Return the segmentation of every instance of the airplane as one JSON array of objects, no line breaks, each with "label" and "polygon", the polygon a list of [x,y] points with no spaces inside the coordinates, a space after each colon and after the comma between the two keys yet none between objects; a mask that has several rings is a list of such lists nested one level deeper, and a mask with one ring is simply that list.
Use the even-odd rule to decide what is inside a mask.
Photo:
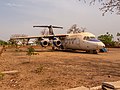
[{"label": "airplane", "polygon": [[63,29],[63,27],[61,27],[49,25],[50,26],[32,26],[35,27],[44,27],[49,29],[49,35],[44,35],[34,36],[18,37],[13,37],[9,39],[12,41],[20,39],[27,39],[27,43],[30,39],[37,39],[38,43],[43,47],[48,47],[46,46],[52,45],[52,49],[67,50],[81,50],[85,51],[89,53],[97,54],[98,52],[98,50],[105,48],[105,45],[100,40],[96,39],[95,35],[89,32],[72,33],[68,34],[57,34],[55,35],[53,31],[53,28],[58,28]]}]

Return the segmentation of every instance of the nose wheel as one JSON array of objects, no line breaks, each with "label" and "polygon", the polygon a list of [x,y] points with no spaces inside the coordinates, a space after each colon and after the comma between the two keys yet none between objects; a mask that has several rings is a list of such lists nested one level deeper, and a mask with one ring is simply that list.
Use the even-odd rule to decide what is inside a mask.
[{"label": "nose wheel", "polygon": [[52,50],[63,50],[64,48],[62,44],[61,46],[57,47],[56,46],[52,46]]}]

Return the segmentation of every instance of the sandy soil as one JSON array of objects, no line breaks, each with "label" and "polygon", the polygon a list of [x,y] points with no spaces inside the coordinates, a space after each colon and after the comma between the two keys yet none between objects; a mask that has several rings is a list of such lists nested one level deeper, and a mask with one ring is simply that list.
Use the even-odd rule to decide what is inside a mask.
[{"label": "sandy soil", "polygon": [[18,51],[14,48],[9,48],[4,52],[0,58],[0,71],[6,71],[17,70],[20,72],[16,74],[5,74],[2,78],[0,75],[0,90],[61,90],[83,86],[90,87],[97,86],[101,85],[102,82],[116,81],[120,80],[120,48],[109,48],[107,53],[92,54],[88,54],[83,52],[77,52],[79,51],[73,52],[69,52],[53,51],[45,49],[42,50],[38,48],[35,49],[38,51],[39,55],[35,55],[31,56],[31,59],[29,63],[29,56],[26,55],[26,48],[24,47],[25,48],[20,48],[20,51]]}]

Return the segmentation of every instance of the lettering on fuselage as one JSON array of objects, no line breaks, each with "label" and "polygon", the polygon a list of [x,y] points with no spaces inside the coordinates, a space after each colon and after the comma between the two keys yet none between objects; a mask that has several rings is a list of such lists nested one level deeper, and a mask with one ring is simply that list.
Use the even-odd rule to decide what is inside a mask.
[{"label": "lettering on fuselage", "polygon": [[65,40],[65,44],[79,44],[80,42],[79,38],[69,38]]}]

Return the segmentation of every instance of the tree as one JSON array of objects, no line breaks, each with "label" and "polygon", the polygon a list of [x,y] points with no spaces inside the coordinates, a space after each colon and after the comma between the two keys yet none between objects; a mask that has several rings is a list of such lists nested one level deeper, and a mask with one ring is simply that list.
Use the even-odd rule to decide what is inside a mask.
[{"label": "tree", "polygon": [[21,34],[13,34],[13,36],[12,34],[10,38],[22,37],[27,37],[29,35]]},{"label": "tree", "polygon": [[7,45],[7,42],[2,40],[0,40],[0,45]]},{"label": "tree", "polygon": [[28,49],[27,54],[25,54],[29,56],[29,61],[30,63],[31,56],[31,54],[32,56],[35,51],[35,50],[31,45]]},{"label": "tree", "polygon": [[26,39],[12,39],[14,38],[23,37],[27,37],[29,35],[21,34],[14,34],[12,35],[11,36],[9,41],[12,45],[16,45],[20,42],[21,42],[23,46],[25,44],[29,41]]},{"label": "tree", "polygon": [[110,35],[108,31],[106,34],[98,36],[98,39],[102,41],[105,45],[111,47],[109,46],[114,46],[114,41],[111,39],[113,39],[113,35],[111,33]]},{"label": "tree", "polygon": [[[89,4],[90,2],[90,5],[94,4],[93,5],[97,2],[98,2],[103,6],[99,9],[102,11],[103,11],[103,17],[106,12],[112,12],[110,13],[117,12],[115,13],[120,15],[120,0],[90,0]],[[86,0],[84,0],[84,2],[89,2]],[[82,0],[78,0],[80,1]]]},{"label": "tree", "polygon": [[79,27],[78,29],[77,24],[73,24],[75,25],[72,25],[70,29],[69,28],[67,32],[68,34],[71,33],[78,33],[83,32],[87,29],[82,27],[80,29]]},{"label": "tree", "polygon": [[119,43],[120,41],[120,33],[116,33],[118,34],[115,36],[119,37],[117,39]]},{"label": "tree", "polygon": [[41,32],[41,35],[48,35],[50,33],[45,29],[44,28]]},{"label": "tree", "polygon": [[120,33],[118,31],[117,36],[120,36]]}]

